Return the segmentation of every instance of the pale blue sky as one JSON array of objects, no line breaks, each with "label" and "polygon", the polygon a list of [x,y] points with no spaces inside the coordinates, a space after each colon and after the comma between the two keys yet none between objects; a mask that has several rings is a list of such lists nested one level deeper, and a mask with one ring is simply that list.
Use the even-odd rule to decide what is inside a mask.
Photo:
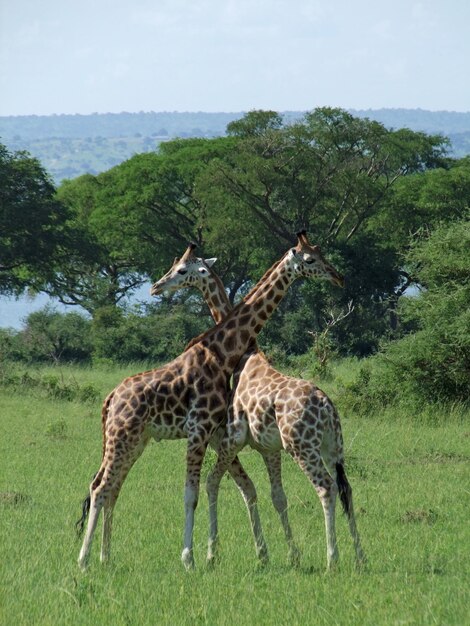
[{"label": "pale blue sky", "polygon": [[470,111],[470,0],[350,0],[0,0],[0,115],[142,111],[244,111],[256,108],[283,110],[304,110],[324,105],[358,108],[397,107]]}]

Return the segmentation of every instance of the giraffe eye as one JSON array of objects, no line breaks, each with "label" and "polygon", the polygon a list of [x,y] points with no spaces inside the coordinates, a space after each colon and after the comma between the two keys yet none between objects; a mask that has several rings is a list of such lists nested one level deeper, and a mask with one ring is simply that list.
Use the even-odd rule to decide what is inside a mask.
[{"label": "giraffe eye", "polygon": [[310,258],[305,261],[305,263],[310,265],[315,263],[316,262],[315,259]]},{"label": "giraffe eye", "polygon": [[183,275],[185,275],[187,272],[188,271],[184,269],[180,269],[179,271],[178,269],[178,274]]}]

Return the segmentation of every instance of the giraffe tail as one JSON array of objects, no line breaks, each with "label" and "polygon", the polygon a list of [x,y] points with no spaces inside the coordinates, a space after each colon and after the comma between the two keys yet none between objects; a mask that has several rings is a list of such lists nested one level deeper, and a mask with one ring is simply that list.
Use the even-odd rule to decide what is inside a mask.
[{"label": "giraffe tail", "polygon": [[[91,497],[89,493],[82,503],[82,515],[75,524],[77,535],[79,537],[82,535],[89,512],[91,501]],[[95,478],[96,474],[94,477]]]},{"label": "giraffe tail", "polygon": [[331,427],[334,434],[334,438],[336,451],[336,459],[335,463],[336,475],[336,481],[339,495],[344,513],[345,513],[349,519],[353,514],[352,493],[352,489],[346,475],[344,457],[344,446],[340,418],[334,406],[331,415]]},{"label": "giraffe tail", "polygon": [[[82,502],[82,514],[75,524],[76,532],[79,537],[82,535],[89,512],[91,503],[91,490]],[[102,461],[104,457],[106,445],[106,421],[110,402],[114,394],[113,390],[106,398],[103,404],[101,412],[102,438]],[[97,472],[93,477],[92,482],[92,486],[95,482],[95,478],[101,473]]]},{"label": "giraffe tail", "polygon": [[352,507],[352,490],[346,475],[344,465],[340,462],[336,462],[336,480],[338,488],[340,498],[344,512],[348,518],[351,516],[353,508]]}]

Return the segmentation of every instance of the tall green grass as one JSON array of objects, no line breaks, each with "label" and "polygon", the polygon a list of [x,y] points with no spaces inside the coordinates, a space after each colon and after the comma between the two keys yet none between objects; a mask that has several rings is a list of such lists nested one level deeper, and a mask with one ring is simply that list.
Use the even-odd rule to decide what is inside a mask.
[{"label": "tall green grass", "polygon": [[[195,547],[197,569],[188,575],[179,561],[182,544],[185,441],[150,444],[126,480],[116,509],[112,561],[106,568],[99,563],[99,532],[96,536],[89,572],[82,574],[76,564],[80,544],[73,531],[91,477],[100,464],[100,401],[76,402],[41,396],[38,392],[0,390],[0,462],[1,576],[2,580],[1,623],[6,625],[173,624],[311,624],[326,625],[453,624],[461,626],[470,622],[468,547],[470,543],[469,496],[470,427],[463,411],[441,415],[435,420],[414,420],[411,415],[387,413],[367,418],[353,413],[343,417],[347,470],[353,488],[358,525],[369,560],[368,570],[357,573],[347,525],[338,506],[337,525],[341,564],[337,572],[325,573],[326,557],[324,526],[320,504],[310,484],[288,457],[284,457],[283,470],[292,529],[303,554],[299,570],[287,566],[287,550],[280,525],[270,501],[269,486],[261,456],[247,449],[240,458],[257,486],[262,521],[272,560],[263,570],[257,564],[245,508],[233,482],[224,477],[220,495],[221,557],[215,569],[207,570],[204,563],[207,534],[207,499],[202,489],[196,516]],[[73,376],[79,385],[94,384],[103,396],[127,374],[142,368],[131,366],[113,370],[62,368],[64,379]],[[335,383],[332,379],[321,384],[335,399]],[[210,453],[202,472],[205,477],[214,456]]]}]

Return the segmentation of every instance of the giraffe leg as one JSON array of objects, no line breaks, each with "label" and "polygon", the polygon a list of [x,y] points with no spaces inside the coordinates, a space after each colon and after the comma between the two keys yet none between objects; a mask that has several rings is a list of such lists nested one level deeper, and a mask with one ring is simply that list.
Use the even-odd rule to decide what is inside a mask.
[{"label": "giraffe leg", "polygon": [[85,535],[78,559],[78,564],[81,570],[84,571],[88,564],[91,545],[98,520],[101,509],[103,507],[104,501],[102,500],[98,500],[91,489],[91,497],[89,514],[87,526]]},{"label": "giraffe leg", "polygon": [[124,441],[128,448],[119,460],[111,451],[105,453],[105,460],[90,487],[90,510],[87,528],[78,561],[80,568],[84,571],[88,563],[93,538],[101,509],[105,510],[101,554],[101,561],[105,562],[109,559],[113,510],[122,485],[129,471],[142,452],[148,440],[147,437],[135,442]]},{"label": "giraffe leg", "polygon": [[207,478],[207,490],[209,502],[210,529],[209,534],[207,561],[211,564],[216,557],[218,542],[218,526],[217,505],[220,482],[225,472],[228,471],[234,479],[241,492],[248,510],[257,555],[262,563],[266,563],[268,559],[268,553],[262,530],[257,504],[257,494],[253,483],[246,473],[237,456],[239,446],[232,443],[228,437],[219,444],[217,462]]},{"label": "giraffe leg", "polygon": [[185,508],[185,520],[184,541],[183,550],[181,558],[186,570],[194,569],[193,543],[194,517],[196,508],[198,503],[201,468],[207,446],[207,442],[201,443],[199,439],[195,441],[188,440],[187,457],[187,474],[186,478],[184,502]]},{"label": "giraffe leg", "polygon": [[130,468],[121,473],[119,481],[114,488],[109,497],[104,503],[102,540],[100,557],[101,563],[106,563],[110,560],[111,539],[113,516],[114,508],[123,483]]},{"label": "giraffe leg", "polygon": [[281,461],[281,451],[263,454],[263,458],[268,472],[271,486],[271,498],[275,509],[279,515],[287,543],[289,552],[288,554],[289,562],[295,567],[299,565],[300,561],[300,551],[294,541],[288,517],[287,508],[287,498],[282,484]]},{"label": "giraffe leg", "polygon": [[103,564],[109,562],[110,557],[111,541],[112,524],[114,507],[117,499],[117,495],[112,494],[109,499],[109,501],[104,504],[103,519],[103,527],[100,560]]},{"label": "giraffe leg", "polygon": [[332,569],[337,562],[339,555],[337,545],[335,526],[335,511],[336,497],[338,490],[336,483],[328,472],[319,454],[312,454],[311,450],[295,450],[288,450],[300,467],[312,483],[320,499],[323,509],[325,522],[327,551],[327,568]]}]

